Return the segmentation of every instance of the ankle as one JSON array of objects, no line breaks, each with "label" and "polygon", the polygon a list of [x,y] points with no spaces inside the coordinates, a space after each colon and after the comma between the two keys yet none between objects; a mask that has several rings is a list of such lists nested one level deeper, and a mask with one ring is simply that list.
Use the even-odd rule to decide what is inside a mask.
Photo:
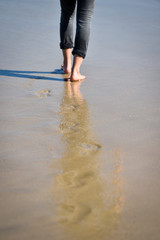
[{"label": "ankle", "polygon": [[67,66],[65,69],[65,73],[71,73],[71,66]]},{"label": "ankle", "polygon": [[78,78],[78,77],[80,74],[78,71],[74,70],[71,72],[71,78]]},{"label": "ankle", "polygon": [[62,50],[63,54],[63,62],[64,72],[66,73],[70,73],[71,71],[71,53],[72,49],[64,49]]},{"label": "ankle", "polygon": [[80,70],[79,67],[73,66],[72,69],[72,73],[77,75],[80,74]]},{"label": "ankle", "polygon": [[71,62],[67,62],[67,63],[64,62],[62,66],[63,67],[63,71],[66,73],[71,73]]}]

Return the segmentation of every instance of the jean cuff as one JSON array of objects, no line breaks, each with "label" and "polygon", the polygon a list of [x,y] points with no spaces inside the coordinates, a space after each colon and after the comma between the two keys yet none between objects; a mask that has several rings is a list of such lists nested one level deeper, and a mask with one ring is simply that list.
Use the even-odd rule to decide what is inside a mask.
[{"label": "jean cuff", "polygon": [[84,59],[86,55],[85,53],[80,50],[76,49],[73,49],[72,54],[75,55],[75,54],[83,58]]}]

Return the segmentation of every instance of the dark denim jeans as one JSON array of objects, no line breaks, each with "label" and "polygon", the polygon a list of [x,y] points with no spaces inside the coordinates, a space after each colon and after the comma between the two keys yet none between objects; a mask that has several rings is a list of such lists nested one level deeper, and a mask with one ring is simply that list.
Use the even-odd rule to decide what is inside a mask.
[{"label": "dark denim jeans", "polygon": [[[76,54],[84,58],[85,58],[88,46],[90,31],[91,19],[93,14],[94,4],[95,0],[60,0],[61,7],[61,11],[60,32],[60,48],[63,49],[73,48],[73,52],[72,50],[73,55]],[[77,2],[76,23],[76,34],[74,44],[73,43],[73,21],[75,13],[76,3]]]}]

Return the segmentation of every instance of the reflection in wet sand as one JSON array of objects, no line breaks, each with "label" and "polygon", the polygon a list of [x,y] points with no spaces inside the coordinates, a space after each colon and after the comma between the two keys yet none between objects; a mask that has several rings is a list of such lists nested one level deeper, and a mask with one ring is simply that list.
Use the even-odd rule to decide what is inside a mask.
[{"label": "reflection in wet sand", "polygon": [[80,83],[74,83],[66,82],[64,88],[64,94],[62,103],[59,112],[61,120],[59,127],[66,148],[63,157],[60,159],[61,163],[62,173],[56,176],[55,181],[55,186],[53,191],[54,201],[56,201],[57,206],[57,214],[56,218],[60,228],[64,232],[66,240],[99,239],[113,239],[116,233],[116,229],[118,225],[120,213],[123,205],[122,182],[120,177],[121,167],[121,160],[120,151],[116,150],[114,153],[113,166],[113,171],[110,171],[107,181],[101,174],[101,162],[99,155],[101,146],[97,141],[92,131],[89,116],[89,112],[86,101],[83,98],[80,91]]}]

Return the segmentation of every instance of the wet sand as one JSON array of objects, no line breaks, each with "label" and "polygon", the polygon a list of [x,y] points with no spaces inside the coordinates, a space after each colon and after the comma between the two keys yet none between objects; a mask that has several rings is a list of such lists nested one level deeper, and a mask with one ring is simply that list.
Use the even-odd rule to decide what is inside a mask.
[{"label": "wet sand", "polygon": [[159,206],[160,202],[160,162],[160,129],[160,40],[160,0],[143,0],[97,1],[92,26],[91,38],[87,57],[82,67],[82,73],[86,75],[87,79],[81,83],[74,83],[64,82],[64,75],[58,70],[62,63],[62,59],[59,47],[59,18],[60,10],[58,1],[47,0],[45,3],[37,1],[0,0],[0,28],[1,34],[0,51],[1,55],[0,72],[0,119],[1,123],[0,134],[0,239],[13,240],[32,239],[45,240],[121,240],[159,240],[160,210]]}]

